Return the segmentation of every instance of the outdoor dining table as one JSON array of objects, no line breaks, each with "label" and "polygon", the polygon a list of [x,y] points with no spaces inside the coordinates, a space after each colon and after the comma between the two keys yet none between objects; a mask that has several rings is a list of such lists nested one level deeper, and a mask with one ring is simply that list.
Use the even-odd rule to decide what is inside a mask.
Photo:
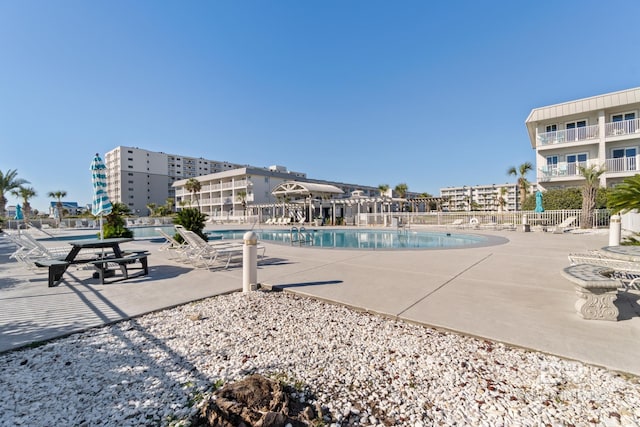
[{"label": "outdoor dining table", "polygon": [[72,247],[69,253],[64,260],[72,264],[76,264],[86,262],[86,260],[80,260],[76,261],[76,258],[83,249],[107,249],[113,251],[113,258],[122,258],[122,252],[119,245],[134,240],[131,238],[108,238],[106,239],[94,238],[90,239],[75,240],[69,242]]},{"label": "outdoor dining table", "polygon": [[[109,238],[105,239],[94,238],[90,239],[86,239],[70,241],[71,249],[64,259],[56,259],[36,261],[36,265],[40,267],[49,267],[49,287],[57,286],[61,280],[69,265],[90,263],[97,260],[103,259],[120,259],[123,255],[120,244],[134,240],[131,238]],[[92,249],[92,256],[79,258],[78,257],[82,250]],[[95,250],[101,249],[100,254]],[[102,271],[103,276],[105,271]]]}]

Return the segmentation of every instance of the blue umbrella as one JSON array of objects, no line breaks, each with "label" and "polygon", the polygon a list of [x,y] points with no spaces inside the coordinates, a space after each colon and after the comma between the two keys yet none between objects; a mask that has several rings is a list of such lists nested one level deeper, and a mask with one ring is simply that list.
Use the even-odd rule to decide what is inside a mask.
[{"label": "blue umbrella", "polygon": [[543,195],[541,191],[537,191],[535,195],[536,199],[536,206],[534,211],[537,212],[544,212],[543,201]]},{"label": "blue umbrella", "polygon": [[14,219],[18,221],[17,227],[18,231],[19,234],[20,232],[20,225],[19,221],[23,220],[23,213],[20,205],[18,203],[16,206],[16,211]]},{"label": "blue umbrella", "polygon": [[106,171],[106,166],[97,152],[91,164],[90,169],[92,172],[92,180],[94,191],[92,206],[92,215],[100,217],[100,231],[101,239],[103,236],[102,223],[104,215],[109,215],[112,211],[112,205],[106,191],[107,184]]},{"label": "blue umbrella", "polygon": [[14,219],[19,220],[20,220],[24,219],[22,209],[20,205],[18,203],[16,206],[16,213]]}]

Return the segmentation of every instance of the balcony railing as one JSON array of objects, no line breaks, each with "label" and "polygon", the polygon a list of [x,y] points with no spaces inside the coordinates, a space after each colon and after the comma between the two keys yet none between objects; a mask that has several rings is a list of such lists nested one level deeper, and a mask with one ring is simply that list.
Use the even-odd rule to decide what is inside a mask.
[{"label": "balcony railing", "polygon": [[640,156],[636,156],[617,158],[612,158],[606,159],[606,172],[625,172],[636,171],[640,170]]},{"label": "balcony railing", "polygon": [[640,133],[640,119],[634,119],[628,120],[606,123],[605,128],[605,132],[606,136],[616,136],[632,134],[636,134]]},{"label": "balcony railing", "polygon": [[538,140],[538,145],[545,145],[567,143],[577,141],[588,140],[598,138],[599,129],[599,125],[591,125],[593,126],[580,127],[578,128],[561,130],[550,132],[539,133],[537,138]]},{"label": "balcony railing", "polygon": [[597,165],[597,162],[593,161],[588,161],[586,162],[572,163],[564,162],[559,163],[556,165],[550,165],[544,166],[538,170],[538,181],[547,181],[553,178],[559,178],[566,177],[568,178],[580,176],[579,166],[588,167],[592,165]]}]

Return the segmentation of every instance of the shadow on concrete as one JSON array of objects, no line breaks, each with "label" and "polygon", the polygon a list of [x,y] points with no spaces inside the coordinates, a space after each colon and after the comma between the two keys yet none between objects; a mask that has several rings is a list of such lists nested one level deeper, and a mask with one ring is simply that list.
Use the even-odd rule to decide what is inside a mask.
[{"label": "shadow on concrete", "polygon": [[280,285],[276,285],[270,286],[274,290],[280,290],[290,288],[298,288],[311,286],[326,285],[333,285],[343,283],[343,280],[332,280],[328,281],[320,281],[300,283],[284,284]]},{"label": "shadow on concrete", "polygon": [[629,292],[619,292],[618,297],[614,303],[619,311],[618,320],[629,320],[635,317],[640,317],[640,294]]}]

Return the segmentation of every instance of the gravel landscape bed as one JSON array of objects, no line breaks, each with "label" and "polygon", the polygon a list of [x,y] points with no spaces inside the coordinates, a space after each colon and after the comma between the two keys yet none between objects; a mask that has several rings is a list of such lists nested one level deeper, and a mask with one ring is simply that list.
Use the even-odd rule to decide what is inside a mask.
[{"label": "gravel landscape bed", "polygon": [[317,425],[395,425],[418,426],[445,425],[638,425],[640,421],[640,384],[638,378],[532,351],[425,327],[281,292],[256,292],[224,295],[47,342],[37,347],[0,354],[0,424],[34,426],[68,425],[95,426],[185,425],[206,396],[216,387],[258,373],[296,387],[294,398],[323,409]]}]

